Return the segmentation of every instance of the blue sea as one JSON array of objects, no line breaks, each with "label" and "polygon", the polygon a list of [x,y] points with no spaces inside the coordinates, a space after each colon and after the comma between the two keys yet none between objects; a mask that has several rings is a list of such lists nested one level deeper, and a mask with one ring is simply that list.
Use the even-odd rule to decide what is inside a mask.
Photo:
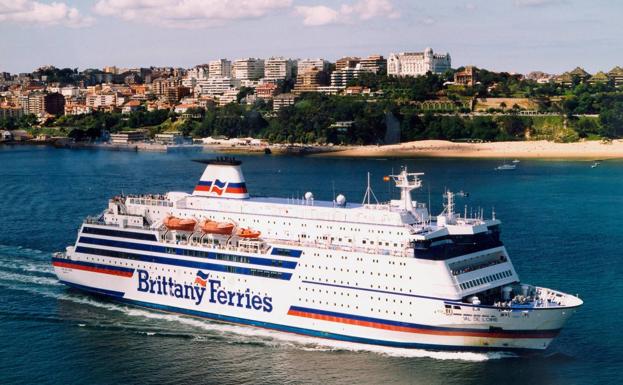
[{"label": "blue sea", "polygon": [[355,203],[363,198],[367,171],[371,172],[375,194],[381,201],[398,195],[381,177],[406,166],[413,171],[424,172],[424,187],[413,195],[420,201],[431,202],[435,214],[442,209],[442,193],[447,189],[469,191],[469,197],[457,198],[457,212],[468,204],[474,212],[482,208],[488,217],[494,207],[497,217],[503,221],[502,237],[523,281],[577,294],[586,302],[546,352],[521,357],[504,353],[478,353],[405,350],[326,341],[248,327],[222,324],[117,304],[72,291],[57,282],[50,264],[51,253],[75,242],[77,231],[84,217],[100,213],[112,195],[192,190],[204,167],[190,160],[211,154],[167,154],[56,149],[45,147],[0,147],[0,384],[190,384],[559,384],[617,384],[623,375],[623,162],[605,161],[597,169],[582,161],[522,161],[516,171],[494,172],[498,160],[421,159],[345,159],[273,156],[240,156],[251,195],[298,197],[311,190],[317,199],[331,199],[336,191]]}]

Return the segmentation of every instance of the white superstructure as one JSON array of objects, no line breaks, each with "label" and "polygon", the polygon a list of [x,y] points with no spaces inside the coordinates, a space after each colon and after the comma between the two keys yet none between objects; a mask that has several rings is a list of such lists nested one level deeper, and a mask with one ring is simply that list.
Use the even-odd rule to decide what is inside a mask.
[{"label": "white superstructure", "polygon": [[70,286],[146,307],[325,338],[389,346],[458,349],[545,349],[582,301],[576,297],[550,289],[522,284],[499,237],[499,219],[484,219],[481,213],[470,217],[454,213],[454,195],[448,191],[445,212],[432,218],[425,205],[411,199],[411,191],[421,186],[420,175],[404,170],[390,177],[401,191],[401,199],[382,204],[372,202],[373,193],[369,189],[362,204],[352,204],[340,195],[332,202],[315,201],[312,192],[299,199],[249,198],[239,161],[227,159],[211,160],[193,193],[173,192],[163,195],[121,196],[111,199],[102,216],[85,220],[75,244],[52,259],[58,279]]}]

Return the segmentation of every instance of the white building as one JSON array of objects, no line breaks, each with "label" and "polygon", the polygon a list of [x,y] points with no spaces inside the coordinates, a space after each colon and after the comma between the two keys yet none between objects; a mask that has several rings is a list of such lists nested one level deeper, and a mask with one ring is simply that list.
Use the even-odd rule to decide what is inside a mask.
[{"label": "white building", "polygon": [[236,60],[233,64],[233,77],[238,80],[256,80],[264,77],[264,59],[248,58]]},{"label": "white building", "polygon": [[231,61],[224,59],[214,60],[209,62],[209,77],[231,77]]},{"label": "white building", "polygon": [[276,95],[273,99],[273,110],[278,112],[281,108],[289,106],[294,105],[297,96],[291,93],[285,93],[283,94]]},{"label": "white building", "polygon": [[181,132],[175,131],[173,132],[168,132],[160,133],[155,135],[155,142],[160,144],[169,145],[178,145],[184,143],[184,138]]},{"label": "white building", "polygon": [[197,85],[195,90],[198,91],[198,94],[205,95],[219,95],[233,87],[233,82],[231,77],[212,77],[203,80],[197,81]]},{"label": "white building", "polygon": [[200,65],[188,70],[185,76],[185,78],[205,79],[209,77],[209,67],[205,65]]},{"label": "white building", "polygon": [[209,68],[206,66],[198,66],[188,70],[186,74],[182,80],[182,86],[187,87],[192,89],[196,86],[198,81],[208,79],[209,75]]},{"label": "white building", "polygon": [[343,88],[347,86],[348,82],[357,78],[361,73],[366,72],[362,69],[360,64],[358,64],[353,68],[346,68],[339,70],[333,71],[331,74],[331,86],[336,87]]},{"label": "white building", "polygon": [[272,81],[285,80],[292,78],[292,62],[290,59],[286,59],[282,57],[274,58],[275,57],[265,60],[265,72],[264,76],[266,80]]},{"label": "white building", "polygon": [[329,62],[320,58],[315,59],[302,59],[298,60],[297,67],[298,74],[302,74],[308,71],[314,67],[322,71],[326,71],[329,66]]},{"label": "white building", "polygon": [[107,93],[105,94],[91,94],[87,95],[86,100],[86,106],[95,109],[103,107],[111,107],[116,106],[118,101],[116,93]]},{"label": "white building", "polygon": [[145,140],[145,132],[140,130],[134,130],[132,131],[124,131],[110,135],[110,142],[113,144],[126,144],[138,142]]},{"label": "white building", "polygon": [[439,74],[443,73],[451,68],[451,58],[449,53],[443,54],[434,54],[432,48],[426,48],[425,52],[411,52],[391,53],[388,58],[387,63],[387,71],[388,75],[403,76],[420,76],[424,75],[428,72]]},{"label": "white building", "polygon": [[230,103],[232,103],[237,102],[237,98],[239,91],[235,89],[230,89],[226,91],[219,97],[218,101],[218,105],[220,106],[224,106]]},{"label": "white building", "polygon": [[80,96],[80,89],[77,87],[61,87],[58,92],[60,92],[66,99],[69,98],[76,97]]}]

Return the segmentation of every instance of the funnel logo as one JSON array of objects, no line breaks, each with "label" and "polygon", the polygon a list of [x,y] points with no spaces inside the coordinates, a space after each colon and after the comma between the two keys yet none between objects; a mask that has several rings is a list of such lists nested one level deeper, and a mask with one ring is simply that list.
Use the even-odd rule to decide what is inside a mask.
[{"label": "funnel logo", "polygon": [[223,192],[227,183],[225,182],[223,182],[218,179],[216,179],[212,185],[210,192],[214,193],[220,196]]}]

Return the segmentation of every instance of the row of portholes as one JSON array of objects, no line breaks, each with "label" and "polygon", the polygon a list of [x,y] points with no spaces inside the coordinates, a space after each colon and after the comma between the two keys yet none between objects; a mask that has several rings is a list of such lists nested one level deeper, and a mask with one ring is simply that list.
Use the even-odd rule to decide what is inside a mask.
[{"label": "row of portholes", "polygon": [[[389,273],[385,273],[385,278],[403,279],[403,276],[394,274],[393,273],[391,277],[390,278]],[[316,266],[312,264],[308,265],[309,264],[305,264],[302,266],[311,268],[316,270]],[[366,274],[366,272],[362,270],[361,271],[357,270],[353,270],[355,274]],[[343,272],[350,273],[350,269],[346,269],[340,268],[339,272]],[[325,265],[324,269],[325,271],[329,271],[329,267]],[[337,272],[337,268],[333,266],[333,271]],[[322,270],[322,266],[318,266],[317,269]],[[382,273],[377,273],[377,276],[382,276]],[[374,275],[374,272],[370,272],[370,275]],[[409,276],[409,280],[413,280],[411,276]]]},{"label": "row of portholes", "polygon": [[[328,290],[317,289],[317,290],[313,288],[309,289],[308,287],[305,287],[305,291],[308,291],[321,293],[330,294],[330,291]],[[337,295],[338,294],[337,291],[333,291],[333,295]],[[298,289],[302,291],[303,288],[300,285]],[[342,296],[344,296],[344,292],[342,292],[338,293]],[[350,297],[350,293],[346,293],[346,297]],[[355,298],[358,298],[358,294],[355,294]]]},{"label": "row of portholes", "polygon": [[[334,309],[338,307],[338,304],[334,301],[332,304],[328,301],[324,301],[312,299],[304,298],[304,299],[299,297],[298,299],[301,304],[302,302],[322,305],[329,305],[329,306],[333,305]],[[398,312],[394,311],[390,312],[389,310],[385,309],[384,314],[390,314],[402,316],[407,315],[402,312]],[[383,309],[370,308],[371,312],[383,313]],[[344,308],[351,308],[351,305],[347,304],[345,305],[341,303],[339,307]],[[353,307],[357,310],[359,309],[358,304]],[[411,312],[408,317],[414,317]]]},{"label": "row of portholes", "polygon": [[[319,278],[304,276],[303,279],[307,281],[314,282],[322,283],[346,285],[350,285],[348,281],[342,281],[332,280],[332,282],[327,278],[323,279]],[[365,288],[383,290],[387,290],[387,291],[391,290],[396,293],[407,293],[404,289],[399,287],[400,288],[386,286],[382,287],[381,285],[373,286],[375,285],[371,285]],[[359,288],[359,285],[356,281],[354,284],[355,287]],[[408,293],[413,293],[409,288]]]}]

